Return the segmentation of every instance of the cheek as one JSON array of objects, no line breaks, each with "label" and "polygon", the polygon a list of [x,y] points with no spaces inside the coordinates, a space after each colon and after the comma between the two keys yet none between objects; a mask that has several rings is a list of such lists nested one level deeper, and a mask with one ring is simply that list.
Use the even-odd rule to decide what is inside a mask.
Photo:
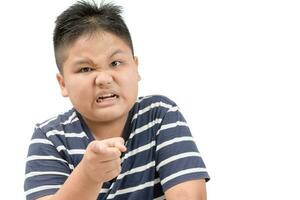
[{"label": "cheek", "polygon": [[81,97],[88,93],[90,91],[87,89],[92,86],[90,86],[88,87],[88,81],[83,79],[73,78],[74,79],[70,79],[66,85],[67,88],[71,97],[72,95],[75,98],[81,96]]},{"label": "cheek", "polygon": [[117,84],[121,89],[122,92],[124,96],[127,96],[127,98],[135,98],[137,92],[138,84],[138,78],[136,74],[136,73],[131,72],[131,73],[122,74],[121,76],[118,76],[117,81],[116,79]]},{"label": "cheek", "polygon": [[124,86],[127,86],[125,87],[129,88],[133,89],[137,87],[138,82],[139,78],[138,80],[138,74],[134,72],[130,72],[132,73],[127,73],[127,74],[121,77],[121,80]]},{"label": "cheek", "polygon": [[129,79],[127,83],[128,83],[128,90],[126,91],[130,91],[130,98],[135,101],[136,97],[137,97],[138,89],[138,78],[139,77],[135,76],[131,78],[129,78]]}]

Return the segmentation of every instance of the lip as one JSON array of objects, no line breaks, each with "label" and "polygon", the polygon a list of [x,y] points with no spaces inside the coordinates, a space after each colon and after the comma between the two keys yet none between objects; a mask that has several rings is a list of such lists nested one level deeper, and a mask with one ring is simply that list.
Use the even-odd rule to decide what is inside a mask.
[{"label": "lip", "polygon": [[[108,107],[114,105],[116,102],[117,104],[118,98],[119,100],[119,95],[114,91],[103,91],[99,92],[96,96],[96,97],[95,101],[98,106],[103,107]],[[106,96],[110,96],[112,97],[104,98],[102,97],[106,97],[104,96],[108,97]]]}]

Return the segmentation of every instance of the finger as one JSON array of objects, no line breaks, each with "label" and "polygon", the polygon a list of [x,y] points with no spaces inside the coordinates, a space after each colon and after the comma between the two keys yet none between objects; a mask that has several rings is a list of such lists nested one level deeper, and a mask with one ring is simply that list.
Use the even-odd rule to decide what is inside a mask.
[{"label": "finger", "polygon": [[105,157],[109,158],[106,160],[113,160],[121,157],[121,152],[118,148],[114,147],[107,147],[105,151],[106,152],[101,155],[105,158]]},{"label": "finger", "polygon": [[118,148],[121,152],[125,152],[127,149],[125,145],[124,144],[124,139],[121,137],[114,137],[116,138],[112,138],[105,140],[101,140],[106,143],[106,145],[110,147],[114,147]]},{"label": "finger", "polygon": [[106,147],[100,144],[96,154],[97,156],[97,160],[101,162],[111,161],[113,160],[120,159],[121,153],[121,152],[118,148],[114,147]]},{"label": "finger", "polygon": [[[120,153],[118,152],[125,152],[127,149],[124,144],[124,142],[123,138],[119,138],[121,137],[117,138],[112,138],[100,141],[94,141],[89,144],[91,151],[97,154],[100,154],[105,155],[105,160],[107,156],[108,157],[116,158],[116,156],[120,156]],[[117,152],[114,150],[118,150]],[[109,150],[111,151],[108,151]]]},{"label": "finger", "polygon": [[113,147],[109,147],[106,151],[105,153],[98,154],[98,161],[103,162],[115,161],[119,159],[120,161],[121,153],[117,148]]},{"label": "finger", "polygon": [[115,169],[110,171],[106,172],[104,177],[104,181],[108,181],[112,180],[112,179],[117,177],[120,173],[121,171],[121,167],[119,167]]},{"label": "finger", "polygon": [[108,146],[106,144],[99,141],[92,141],[94,142],[90,143],[90,149],[95,153],[105,153],[106,149]]},{"label": "finger", "polygon": [[103,172],[107,173],[108,172],[112,170],[118,169],[121,168],[121,159],[116,159],[114,160],[102,162],[102,166]]},{"label": "finger", "polygon": [[116,149],[117,148],[120,150],[118,151],[124,152],[128,151],[127,150],[126,146],[124,144],[124,140],[123,142],[117,141],[116,141],[114,145]]}]

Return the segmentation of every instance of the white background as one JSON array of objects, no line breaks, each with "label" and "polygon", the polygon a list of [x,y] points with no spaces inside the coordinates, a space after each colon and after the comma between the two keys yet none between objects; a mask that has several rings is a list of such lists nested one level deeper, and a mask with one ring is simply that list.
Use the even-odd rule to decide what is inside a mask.
[{"label": "white background", "polygon": [[[210,200],[246,200],[251,199],[300,200],[299,184],[300,176],[300,141],[298,136],[300,132],[300,67],[300,8],[298,1],[286,0],[253,0],[249,1],[233,0],[224,1],[218,0],[203,1],[145,0],[117,1],[124,6],[124,16],[132,35],[136,53],[139,57],[142,80],[140,84],[140,95],[155,94],[164,94],[177,102],[188,122],[210,173],[211,181],[207,184],[208,196]],[[1,163],[0,167],[1,199],[24,199],[23,190],[24,167],[28,145],[35,123],[43,121],[69,108],[69,101],[60,96],[59,88],[55,78],[56,68],[53,55],[52,36],[55,17],[75,1],[71,0],[58,0],[44,1],[34,0],[22,1],[1,1],[0,24],[1,28],[0,47],[1,62],[0,66],[1,112]]]}]

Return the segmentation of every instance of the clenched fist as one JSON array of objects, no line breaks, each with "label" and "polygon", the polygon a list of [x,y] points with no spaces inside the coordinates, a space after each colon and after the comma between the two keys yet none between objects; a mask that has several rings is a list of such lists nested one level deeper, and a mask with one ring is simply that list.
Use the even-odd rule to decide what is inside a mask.
[{"label": "clenched fist", "polygon": [[118,176],[121,171],[121,158],[120,160],[121,153],[127,150],[124,144],[124,140],[120,137],[115,137],[117,138],[112,138],[104,140],[91,142],[88,146],[81,162],[80,163],[82,169],[88,178],[92,181],[98,183],[102,183],[110,180]]}]

